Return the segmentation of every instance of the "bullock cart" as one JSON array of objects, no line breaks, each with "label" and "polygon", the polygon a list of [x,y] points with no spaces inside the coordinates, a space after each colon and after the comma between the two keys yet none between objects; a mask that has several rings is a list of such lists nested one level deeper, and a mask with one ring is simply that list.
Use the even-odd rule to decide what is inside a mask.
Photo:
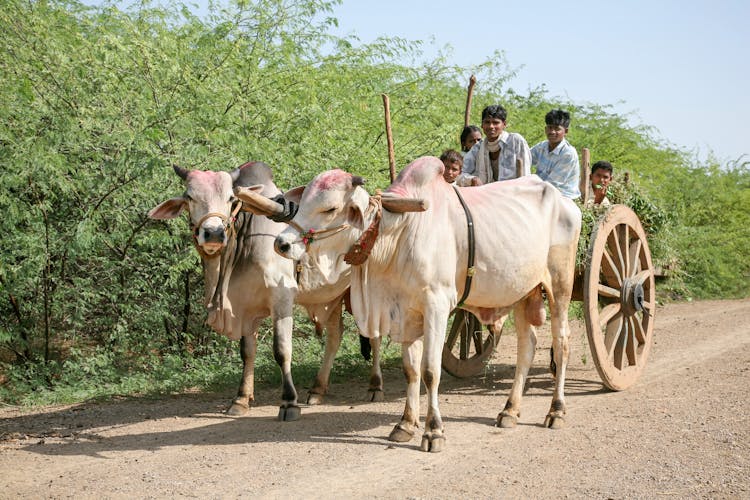
[{"label": "bullock cart", "polygon": [[[633,385],[644,369],[652,345],[656,299],[655,280],[656,275],[645,232],[637,215],[627,205],[615,205],[603,211],[592,231],[586,259],[577,267],[572,300],[583,302],[583,313],[589,345],[598,372],[605,386],[612,390],[624,390]],[[448,373],[457,377],[468,377],[480,374],[491,357],[502,332],[483,327],[476,317],[466,311],[456,310],[450,321],[443,351],[443,367]],[[588,186],[588,150],[582,152],[582,166],[581,185]]]}]

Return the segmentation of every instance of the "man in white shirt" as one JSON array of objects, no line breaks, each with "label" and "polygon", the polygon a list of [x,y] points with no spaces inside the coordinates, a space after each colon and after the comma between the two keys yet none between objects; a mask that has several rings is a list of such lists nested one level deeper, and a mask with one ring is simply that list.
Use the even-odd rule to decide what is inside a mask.
[{"label": "man in white shirt", "polygon": [[485,108],[482,112],[482,121],[481,126],[486,138],[474,145],[470,151],[466,153],[461,174],[456,180],[458,186],[476,186],[496,181],[511,179],[521,176],[530,174],[531,156],[528,144],[524,138],[518,133],[510,133],[506,131],[507,111],[500,105],[492,105]]}]

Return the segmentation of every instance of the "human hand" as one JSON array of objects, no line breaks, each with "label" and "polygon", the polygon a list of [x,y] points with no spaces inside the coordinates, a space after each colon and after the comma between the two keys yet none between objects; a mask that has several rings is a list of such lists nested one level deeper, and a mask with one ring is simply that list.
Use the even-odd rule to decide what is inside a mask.
[{"label": "human hand", "polygon": [[592,189],[594,196],[594,204],[600,204],[606,196],[607,192],[607,186],[603,184],[592,184]]},{"label": "human hand", "polygon": [[477,177],[473,177],[470,182],[470,186],[480,186],[483,184],[481,180]]}]

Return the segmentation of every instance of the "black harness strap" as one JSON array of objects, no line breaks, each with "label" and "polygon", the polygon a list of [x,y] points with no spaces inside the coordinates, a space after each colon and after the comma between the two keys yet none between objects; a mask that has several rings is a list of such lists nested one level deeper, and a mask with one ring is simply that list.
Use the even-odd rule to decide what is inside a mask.
[{"label": "black harness strap", "polygon": [[460,194],[458,187],[454,185],[454,189],[463,208],[466,216],[467,222],[468,244],[468,255],[467,272],[463,294],[457,304],[456,308],[461,308],[469,295],[472,281],[475,271],[474,267],[475,253],[475,244],[473,219],[470,211],[464,200]]}]

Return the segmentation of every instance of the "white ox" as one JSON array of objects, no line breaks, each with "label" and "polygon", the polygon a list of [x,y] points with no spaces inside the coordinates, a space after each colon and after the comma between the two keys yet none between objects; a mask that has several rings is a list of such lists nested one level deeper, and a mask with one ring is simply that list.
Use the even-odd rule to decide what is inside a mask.
[{"label": "white ox", "polygon": [[[402,443],[410,440],[418,428],[420,372],[428,393],[428,409],[420,448],[425,451],[440,451],[444,444],[444,429],[438,406],[438,389],[441,373],[441,356],[449,314],[464,291],[468,254],[467,217],[452,187],[442,179],[443,162],[433,157],[421,157],[406,167],[383,195],[424,199],[429,207],[426,212],[395,214],[384,210],[378,224],[378,206],[361,186],[362,180],[338,169],[318,175],[305,189],[298,212],[288,228],[276,238],[276,251],[289,258],[298,259],[306,252],[338,269],[344,256],[362,235],[379,231],[367,261],[353,268],[351,290],[352,308],[360,330],[373,337],[388,335],[402,344],[403,368],[408,383],[405,411],[388,438]],[[575,204],[536,176],[527,176],[519,179],[459,190],[474,217],[476,254],[475,271],[469,295],[461,307],[477,315],[484,324],[496,325],[513,309],[518,333],[517,369],[507,403],[496,419],[498,427],[516,426],[525,381],[534,355],[536,335],[531,322],[538,324],[541,303],[540,283],[546,290],[552,317],[553,359],[556,366],[554,395],[544,425],[555,428],[562,425],[565,412],[564,386],[569,334],[568,317],[581,215]]]},{"label": "white ox", "polygon": [[[300,411],[291,372],[293,305],[295,301],[305,308],[319,331],[325,327],[327,337],[324,358],[308,397],[308,404],[319,404],[327,390],[334,357],[340,345],[342,332],[342,303],[349,284],[350,266],[344,265],[328,275],[320,273],[320,263],[307,256],[296,264],[279,256],[273,250],[274,238],[287,226],[264,217],[238,210],[240,202],[234,198],[233,187],[247,186],[270,198],[281,193],[273,183],[271,169],[262,162],[249,162],[231,172],[188,171],[175,165],[174,170],[186,183],[185,195],[162,202],[148,213],[149,217],[156,219],[172,219],[188,209],[195,246],[202,258],[205,284],[204,302],[208,310],[207,322],[216,332],[240,341],[243,374],[237,395],[227,413],[231,415],[245,415],[254,399],[254,363],[256,352],[257,331],[263,319],[272,316],[274,356],[281,369],[283,389],[279,418],[283,420],[299,419]],[[379,339],[370,342],[373,354],[369,398],[374,401],[382,400],[382,377],[379,365]]]}]

